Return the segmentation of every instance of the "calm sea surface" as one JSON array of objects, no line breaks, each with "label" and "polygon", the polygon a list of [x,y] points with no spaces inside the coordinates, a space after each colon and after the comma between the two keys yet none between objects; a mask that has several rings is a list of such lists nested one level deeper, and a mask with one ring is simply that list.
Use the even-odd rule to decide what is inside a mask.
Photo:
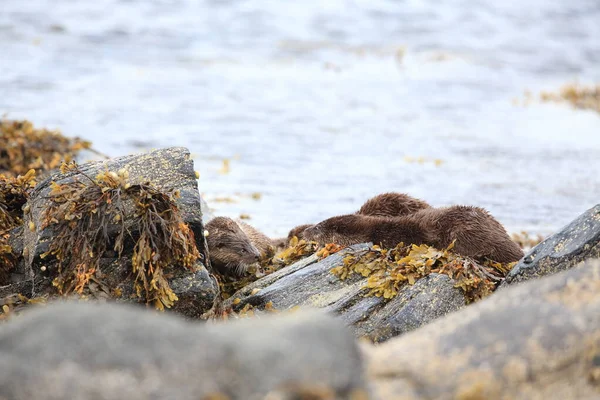
[{"label": "calm sea surface", "polygon": [[[569,105],[532,102],[527,106],[513,104],[528,90],[536,97],[541,90],[557,91],[565,82],[600,83],[600,2],[596,0],[464,1],[324,1],[60,0],[0,0],[0,112],[91,140],[97,149],[112,156],[167,146],[186,146],[194,153],[200,190],[218,215],[251,215],[251,223],[273,236],[283,235],[295,225],[354,211],[368,198],[384,191],[402,191],[421,197],[434,205],[473,204],[488,208],[510,231],[525,230],[548,234],[600,201],[600,114],[572,109]],[[229,173],[221,173],[224,158],[229,160]]]}]

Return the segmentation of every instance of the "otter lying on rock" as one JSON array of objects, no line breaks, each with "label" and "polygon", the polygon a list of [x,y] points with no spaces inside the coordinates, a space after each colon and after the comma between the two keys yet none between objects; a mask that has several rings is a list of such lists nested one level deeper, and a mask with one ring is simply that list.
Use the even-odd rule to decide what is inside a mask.
[{"label": "otter lying on rock", "polygon": [[423,201],[402,193],[390,192],[388,193],[380,194],[366,201],[356,213],[357,214],[384,217],[398,217],[412,214],[423,209],[432,208],[429,204]]},{"label": "otter lying on rock", "polygon": [[393,248],[400,242],[407,244],[426,244],[439,248],[445,248],[455,240],[454,251],[459,254],[476,258],[487,258],[500,262],[513,262],[523,257],[523,251],[512,241],[502,225],[485,210],[479,207],[463,206],[451,206],[443,208],[425,208],[412,214],[399,217],[378,217],[355,214],[333,217],[305,229],[302,234],[306,240],[316,241],[321,245],[335,243],[346,246],[359,243],[372,242],[386,248]]},{"label": "otter lying on rock", "polygon": [[[398,217],[408,215],[423,209],[432,207],[426,202],[403,193],[391,192],[387,192],[376,196],[367,200],[355,214],[382,217]],[[288,233],[287,243],[295,236],[299,239],[303,239],[303,231],[307,228],[313,226],[312,224],[304,224],[294,228]]]},{"label": "otter lying on rock", "polygon": [[227,217],[215,217],[207,223],[205,227],[208,232],[208,236],[206,237],[211,264],[218,272],[224,275],[240,276],[247,271],[250,265],[261,260],[272,257],[274,252],[274,247],[269,238],[245,222],[237,221]]}]

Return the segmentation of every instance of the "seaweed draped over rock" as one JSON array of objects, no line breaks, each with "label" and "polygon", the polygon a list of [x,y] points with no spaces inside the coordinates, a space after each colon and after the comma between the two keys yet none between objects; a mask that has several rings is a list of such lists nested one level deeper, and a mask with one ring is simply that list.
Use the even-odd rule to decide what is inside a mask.
[{"label": "seaweed draped over rock", "polygon": [[489,261],[480,264],[471,258],[458,255],[452,252],[454,243],[442,251],[427,245],[414,245],[406,246],[401,242],[396,248],[389,250],[374,246],[361,255],[348,255],[343,260],[343,265],[333,268],[331,272],[343,280],[354,274],[359,274],[367,278],[366,286],[369,295],[389,299],[395,296],[401,286],[407,283],[412,285],[419,279],[432,273],[446,274],[456,282],[456,286],[463,290],[468,301],[478,300],[491,294],[510,270],[515,263],[505,264]]},{"label": "seaweed draped over rock", "polygon": [[[200,255],[196,247],[193,233],[184,221],[174,200],[180,195],[176,190],[168,189],[160,191],[149,182],[137,184],[128,184],[128,172],[124,169],[114,172],[102,172],[93,178],[84,174],[73,162],[61,166],[62,173],[75,169],[82,177],[68,183],[60,184],[53,182],[49,197],[50,204],[43,216],[42,229],[50,225],[54,232],[49,248],[41,257],[54,256],[58,263],[58,273],[53,282],[61,294],[82,293],[91,280],[101,279],[100,261],[106,252],[115,251],[119,259],[130,245],[125,242],[133,239],[132,267],[135,278],[135,289],[138,297],[145,296],[146,302],[154,304],[157,309],[170,308],[178,298],[170,287],[164,272],[168,266],[183,267],[192,270]],[[134,203],[135,217],[124,215],[126,203]]]},{"label": "seaweed draped over rock", "polygon": [[0,286],[8,282],[8,272],[13,269],[16,265],[18,258],[14,251],[9,243],[10,234],[9,231],[23,223],[23,207],[27,201],[29,190],[35,186],[35,170],[29,170],[24,176],[10,177],[0,174]]},{"label": "seaweed draped over rock", "polygon": [[1,120],[0,125],[0,142],[4,144],[0,150],[0,173],[11,176],[27,173],[31,169],[46,171],[59,167],[63,161],[71,162],[80,150],[90,148],[92,143],[76,138],[69,138],[64,136],[58,131],[52,131],[44,129],[35,129],[30,121],[21,121]]}]

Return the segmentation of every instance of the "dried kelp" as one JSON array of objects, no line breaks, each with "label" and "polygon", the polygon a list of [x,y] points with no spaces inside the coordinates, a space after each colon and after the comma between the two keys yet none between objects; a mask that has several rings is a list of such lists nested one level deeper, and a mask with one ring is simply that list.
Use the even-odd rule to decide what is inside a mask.
[{"label": "dried kelp", "polygon": [[451,251],[454,244],[443,250],[436,249],[427,245],[416,245],[406,246],[400,243],[396,248],[389,250],[374,246],[366,253],[359,255],[348,255],[343,260],[343,265],[334,268],[330,271],[342,280],[354,274],[359,274],[367,278],[366,286],[368,295],[382,297],[389,299],[395,296],[404,284],[413,284],[419,279],[431,273],[442,273],[448,275],[456,282],[456,286],[462,288],[468,301],[474,301],[490,295],[510,270],[515,263],[504,264],[488,261],[481,264],[470,258],[457,255]]},{"label": "dried kelp", "polygon": [[[54,256],[58,263],[58,273],[53,282],[60,294],[82,293],[90,281],[102,277],[99,273],[100,259],[112,248],[119,258],[125,253],[125,240],[133,240],[132,266],[135,279],[134,287],[138,297],[145,297],[147,303],[153,303],[158,310],[171,307],[178,298],[169,286],[164,269],[173,266],[181,266],[193,270],[196,262],[200,255],[195,245],[193,232],[185,223],[175,202],[180,193],[174,190],[160,191],[150,183],[132,184],[128,183],[128,172],[124,169],[117,172],[103,172],[92,178],[81,171],[75,163],[61,165],[61,172],[76,171],[81,175],[68,183],[60,184],[53,182],[51,191],[48,196],[50,203],[43,216],[43,228],[53,226],[54,234],[47,252],[42,257]],[[134,215],[125,215],[126,205],[135,207]]]},{"label": "dried kelp", "polygon": [[317,243],[304,240],[300,240],[296,237],[293,237],[290,241],[288,247],[284,249],[273,257],[272,262],[272,268],[278,269],[291,264],[299,260],[316,252],[319,247]]},{"label": "dried kelp", "polygon": [[577,84],[569,84],[563,86],[558,93],[543,92],[539,95],[541,100],[547,102],[569,102],[573,107],[581,109],[590,109],[600,113],[600,85],[584,86]]},{"label": "dried kelp", "polygon": [[29,192],[35,185],[35,170],[30,169],[24,176],[10,177],[0,174],[0,232],[10,229],[23,223],[23,207],[27,201]]},{"label": "dried kelp", "polygon": [[44,129],[35,129],[30,121],[1,120],[0,125],[0,142],[2,146],[0,150],[0,173],[10,176],[24,174],[32,168],[40,172],[51,170],[59,167],[63,161],[69,162],[74,160],[79,151],[90,148],[92,143],[76,138],[69,138],[64,136],[58,131],[52,131]]}]

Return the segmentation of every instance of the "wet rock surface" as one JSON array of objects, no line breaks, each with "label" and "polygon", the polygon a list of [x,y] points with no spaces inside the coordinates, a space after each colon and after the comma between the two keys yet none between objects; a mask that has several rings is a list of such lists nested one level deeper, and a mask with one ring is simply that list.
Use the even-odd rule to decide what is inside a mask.
[{"label": "wet rock surface", "polygon": [[578,263],[586,259],[600,257],[600,203],[584,213],[565,227],[536,246],[516,265],[508,275],[502,285],[503,287],[531,279],[545,276],[569,269]]},{"label": "wet rock surface", "polygon": [[110,398],[145,399],[230,399],[299,398],[291,395],[301,393],[320,393],[329,399],[366,399],[361,357],[353,337],[339,321],[316,312],[301,312],[223,324],[199,324],[133,307],[113,304],[65,303],[29,311],[18,318],[0,326],[0,398],[15,399],[106,399]]},{"label": "wet rock surface", "polygon": [[[208,256],[202,220],[201,198],[197,186],[193,163],[188,150],[184,148],[167,148],[143,154],[130,155],[104,161],[86,163],[79,166],[79,171],[72,171],[65,173],[56,172],[42,182],[38,183],[30,195],[27,206],[29,212],[24,214],[25,228],[21,240],[15,239],[15,244],[19,244],[20,248],[15,246],[23,256],[22,262],[12,273],[11,285],[0,287],[0,295],[5,296],[9,294],[18,293],[31,297],[56,293],[51,283],[56,274],[52,259],[43,259],[39,256],[47,250],[54,233],[51,227],[42,228],[44,213],[49,205],[48,195],[53,181],[62,184],[78,180],[85,181],[86,177],[95,177],[98,173],[107,171],[114,172],[124,169],[128,172],[128,182],[132,184],[150,182],[159,190],[176,189],[181,195],[174,200],[181,213],[184,221],[193,231],[200,258],[193,271],[175,266],[168,271],[168,282],[179,299],[172,309],[189,317],[198,317],[212,307],[215,299],[219,292],[217,283],[213,277],[209,275],[204,263]],[[141,301],[134,293],[131,260],[127,257],[117,258],[116,252],[109,252],[102,261],[102,283],[92,283],[91,298],[106,298],[113,297],[116,289],[121,295],[117,296],[119,301]],[[128,200],[124,203],[126,217],[135,215],[134,204]],[[110,225],[107,232],[112,236]],[[126,229],[128,222],[125,218],[124,222]]]},{"label": "wet rock surface", "polygon": [[361,244],[350,247],[319,261],[315,254],[256,281],[237,292],[223,304],[225,308],[231,307],[238,311],[248,304],[259,309],[271,302],[273,309],[282,310],[297,306],[318,307],[337,315],[351,327],[357,336],[365,336],[377,341],[383,341],[416,328],[450,312],[460,309],[466,304],[465,297],[461,289],[454,287],[454,281],[445,275],[433,274],[418,281],[413,285],[404,285],[394,299],[387,301],[380,297],[367,296],[364,287],[366,280],[358,275],[354,275],[343,281],[331,273],[331,269],[342,264],[345,256],[349,254],[359,255],[369,250],[369,244]]},{"label": "wet rock surface", "polygon": [[488,298],[412,332],[368,350],[368,376],[375,389],[379,399],[476,399],[499,398],[528,399],[594,399],[600,396],[600,260],[590,260],[582,265],[550,277],[532,281],[497,292]]}]

